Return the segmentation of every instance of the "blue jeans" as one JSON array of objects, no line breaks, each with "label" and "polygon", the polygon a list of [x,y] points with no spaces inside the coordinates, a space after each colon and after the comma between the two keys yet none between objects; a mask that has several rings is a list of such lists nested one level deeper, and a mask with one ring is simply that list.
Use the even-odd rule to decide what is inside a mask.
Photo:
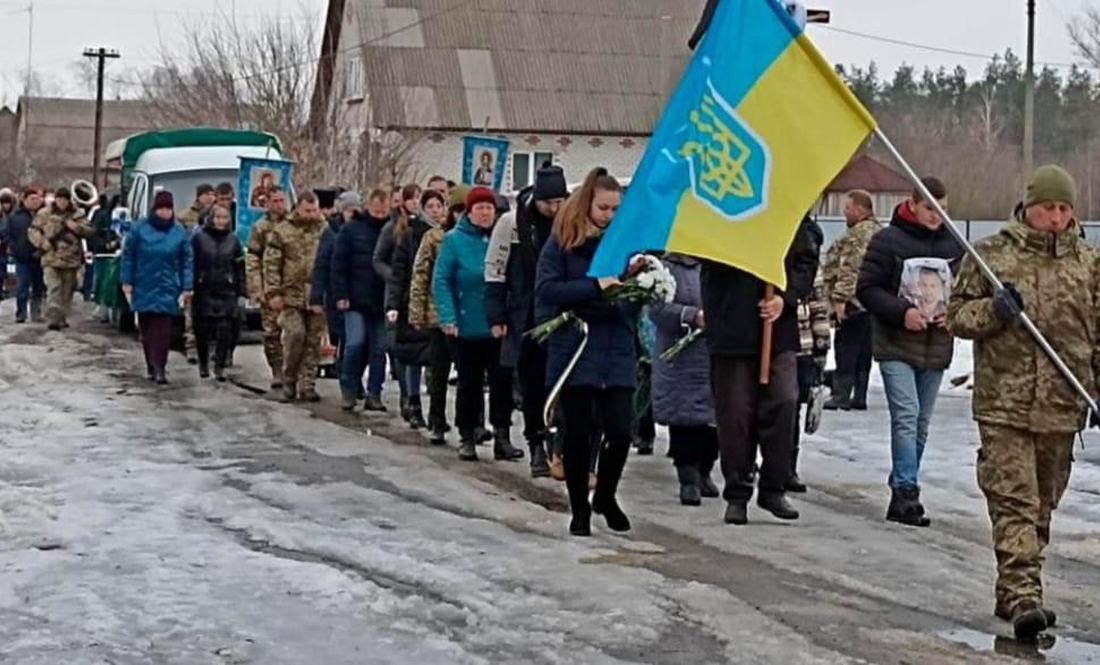
[{"label": "blue jeans", "polygon": [[[380,399],[385,369],[385,355],[381,348],[383,346],[385,325],[383,320],[381,326],[376,325],[367,314],[347,310],[344,314],[344,352],[341,367],[341,388],[343,392],[357,395],[362,385],[363,374],[368,364],[370,365],[369,382],[366,394]],[[376,354],[381,355],[381,370],[376,370]]]},{"label": "blue jeans", "polygon": [[42,266],[37,261],[27,262],[16,261],[17,287],[17,298],[16,313],[17,319],[26,319],[28,302],[33,301],[40,304],[45,296],[45,286]]},{"label": "blue jeans", "polygon": [[419,400],[421,389],[423,367],[415,365],[406,365],[404,378],[406,394],[409,398],[415,398]]},{"label": "blue jeans", "polygon": [[883,361],[880,365],[891,418],[891,434],[892,468],[888,483],[892,488],[919,487],[918,477],[931,419],[944,372],[940,370],[917,369],[907,363],[898,361]]},{"label": "blue jeans", "polygon": [[369,356],[369,375],[367,393],[375,397],[380,397],[386,377],[387,363],[387,325],[384,314],[370,319],[371,331],[371,348]]}]

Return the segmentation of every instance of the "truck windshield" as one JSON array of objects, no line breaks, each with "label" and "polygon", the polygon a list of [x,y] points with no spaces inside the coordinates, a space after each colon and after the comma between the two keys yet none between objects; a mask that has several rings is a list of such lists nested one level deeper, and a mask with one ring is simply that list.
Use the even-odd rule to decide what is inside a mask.
[{"label": "truck windshield", "polygon": [[166,190],[172,193],[177,213],[181,212],[191,205],[195,198],[195,193],[197,186],[204,183],[216,186],[223,182],[229,182],[236,191],[238,183],[239,169],[208,169],[193,171],[159,173],[151,176],[151,185],[149,193],[149,208],[151,209],[153,198],[158,191]]}]

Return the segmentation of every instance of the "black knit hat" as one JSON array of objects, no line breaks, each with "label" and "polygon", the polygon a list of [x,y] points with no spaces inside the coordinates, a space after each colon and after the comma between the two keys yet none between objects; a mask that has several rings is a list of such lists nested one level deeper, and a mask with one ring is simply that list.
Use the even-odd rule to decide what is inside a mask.
[{"label": "black knit hat", "polygon": [[536,174],[533,198],[537,201],[542,201],[565,198],[567,194],[567,186],[563,169],[549,162],[545,162]]}]

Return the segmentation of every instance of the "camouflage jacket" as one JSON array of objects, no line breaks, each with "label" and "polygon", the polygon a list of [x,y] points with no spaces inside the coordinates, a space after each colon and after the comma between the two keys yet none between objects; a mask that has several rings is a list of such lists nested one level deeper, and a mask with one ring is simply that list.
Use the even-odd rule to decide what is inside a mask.
[{"label": "camouflage jacket", "polygon": [[313,268],[321,235],[327,226],[325,220],[291,217],[277,224],[268,235],[262,262],[265,298],[282,297],[284,309],[308,309]]},{"label": "camouflage jacket", "polygon": [[805,356],[809,355],[818,356],[824,359],[827,355],[831,345],[829,302],[825,296],[823,276],[823,271],[819,271],[815,278],[813,289],[809,297],[799,301],[798,310],[798,319],[800,338],[800,350],[799,355]]},{"label": "camouflage jacket", "polygon": [[868,218],[848,228],[845,234],[834,242],[827,251],[822,267],[822,273],[827,301],[834,306],[850,303],[858,309],[863,309],[855,300],[857,283],[864,256],[872,238],[883,226],[873,218]]},{"label": "camouflage jacket", "polygon": [[246,252],[246,270],[247,292],[253,300],[261,300],[265,290],[263,270],[263,260],[268,242],[269,235],[278,223],[286,219],[286,215],[275,218],[266,215],[255,223],[250,232]]},{"label": "camouflage jacket", "polygon": [[409,321],[412,326],[419,329],[434,328],[439,327],[439,319],[432,291],[432,279],[435,265],[445,233],[442,228],[433,228],[425,232],[415,258],[409,298]]},{"label": "camouflage jacket", "polygon": [[191,231],[197,226],[205,210],[199,207],[197,202],[194,202],[185,210],[177,215],[177,220],[183,225],[186,230]]},{"label": "camouflage jacket", "polygon": [[[94,229],[79,211],[74,209],[63,213],[56,210],[53,206],[44,207],[37,213],[31,226],[28,230],[28,240],[38,250],[43,267],[66,269],[74,269],[82,267],[84,263],[84,250],[82,239],[94,235]],[[77,221],[80,225],[79,233],[75,232],[65,223],[69,220]]]},{"label": "camouflage jacket", "polygon": [[[966,257],[958,274],[948,306],[947,325],[953,335],[975,341],[973,415],[978,422],[1017,428],[1039,433],[1066,433],[1079,431],[1085,423],[1086,405],[1022,326],[1006,324],[994,313],[993,290],[972,259]],[[976,243],[978,252],[1002,281],[1015,285],[1024,300],[1025,311],[1085,387],[1092,389],[1099,364],[1098,345],[1100,338],[1100,253],[1081,239],[1075,223],[1059,235],[1037,231],[1017,220],[1010,221],[999,234]]]}]

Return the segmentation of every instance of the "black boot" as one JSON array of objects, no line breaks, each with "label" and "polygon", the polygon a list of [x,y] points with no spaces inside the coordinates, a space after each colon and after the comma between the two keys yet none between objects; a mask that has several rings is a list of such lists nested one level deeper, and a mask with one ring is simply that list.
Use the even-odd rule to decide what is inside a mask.
[{"label": "black boot", "polygon": [[529,448],[531,456],[530,466],[532,478],[543,478],[550,477],[551,474],[547,454],[542,440],[533,440],[529,442]]},{"label": "black boot", "polygon": [[409,422],[409,399],[402,395],[399,399],[399,412],[401,417],[403,421]]},{"label": "black boot", "polygon": [[679,495],[681,504],[687,506],[697,506],[701,505],[701,490],[700,488],[701,480],[698,466],[688,464],[676,466],[678,478],[680,484]]},{"label": "black boot", "polygon": [[800,449],[799,443],[800,435],[796,432],[794,444],[791,453],[791,474],[785,486],[786,492],[799,493],[804,493],[808,490],[805,485],[801,480],[797,472],[797,465]]},{"label": "black boot", "polygon": [[199,376],[204,379],[209,378],[210,374],[209,368],[209,364],[207,360],[203,358],[198,358],[199,372]]},{"label": "black boot", "polygon": [[831,398],[824,404],[823,409],[830,411],[834,411],[838,410],[847,411],[851,409],[851,394],[854,382],[854,376],[845,374],[834,373],[832,380]]},{"label": "black boot", "polygon": [[466,432],[461,435],[461,439],[458,454],[459,459],[463,461],[478,461],[478,456],[475,443],[471,433]]},{"label": "black boot", "polygon": [[799,518],[799,512],[790,505],[785,496],[785,493],[780,491],[760,491],[757,502],[759,507],[769,512],[778,519],[787,520],[795,520]]},{"label": "black boot", "polygon": [[525,454],[521,449],[516,448],[511,444],[509,428],[499,427],[494,429],[494,459],[498,461],[515,461],[523,458]]},{"label": "black boot", "polygon": [[156,372],[155,367],[151,364],[147,364],[147,371],[146,378],[150,381],[156,381]]},{"label": "black boot", "polygon": [[1021,601],[1013,613],[1012,620],[1015,635],[1018,640],[1032,640],[1049,626],[1047,617],[1040,605],[1035,601]]},{"label": "black boot", "polygon": [[217,382],[226,382],[227,378],[225,374],[225,367],[219,365],[215,365],[214,375]]},{"label": "black boot", "polygon": [[919,490],[915,487],[892,488],[892,494],[886,517],[887,520],[910,526],[923,527],[930,527],[931,520],[923,515],[923,508],[920,504],[919,497]]},{"label": "black boot", "polygon": [[415,430],[426,428],[427,424],[424,419],[423,412],[419,396],[410,398],[408,409],[408,422],[411,428]]},{"label": "black boot", "polygon": [[588,477],[588,462],[587,458],[575,460],[575,464],[570,464],[567,457],[565,464],[565,478],[572,516],[569,528],[571,536],[591,536],[590,522],[592,510],[589,500]]},{"label": "black boot", "polygon": [[447,423],[440,421],[436,421],[431,423],[429,428],[430,430],[429,442],[433,445],[442,446],[446,444],[445,436],[448,430]]},{"label": "black boot", "polygon": [[861,372],[856,375],[852,398],[850,402],[850,406],[852,410],[863,411],[867,411],[867,395],[870,375],[869,372]]},{"label": "black boot", "polygon": [[700,463],[700,493],[703,498],[718,498],[720,493],[718,488],[711,478],[714,461]]},{"label": "black boot", "polygon": [[166,376],[166,370],[164,366],[158,366],[154,368],[155,380],[157,384],[164,385],[168,383]]},{"label": "black boot", "polygon": [[600,452],[597,474],[598,479],[592,502],[592,512],[603,515],[609,528],[614,531],[621,532],[629,531],[631,527],[630,521],[618,504],[616,499],[617,487],[621,478],[630,447],[621,445],[605,445]]},{"label": "black boot", "polygon": [[744,525],[748,523],[747,514],[747,501],[738,500],[734,501],[728,501],[724,517],[725,524]]},{"label": "black boot", "polygon": [[475,441],[478,445],[490,443],[494,438],[493,433],[483,426],[479,426],[475,428],[473,436]]}]

